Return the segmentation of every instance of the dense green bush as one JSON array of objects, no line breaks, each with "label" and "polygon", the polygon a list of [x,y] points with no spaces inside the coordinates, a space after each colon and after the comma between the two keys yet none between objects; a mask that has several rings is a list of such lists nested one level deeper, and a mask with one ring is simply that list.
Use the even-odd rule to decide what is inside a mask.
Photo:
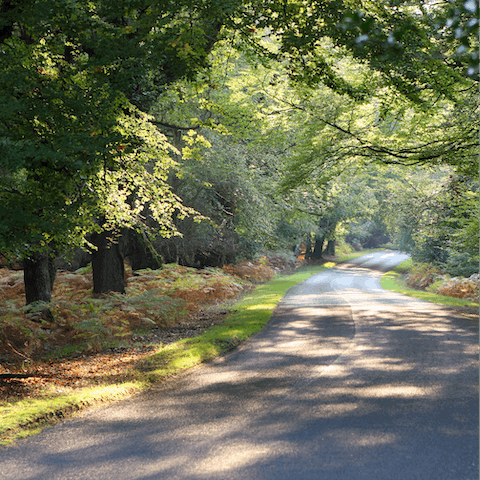
[{"label": "dense green bush", "polygon": [[470,277],[472,275],[479,272],[479,264],[477,259],[466,253],[452,252],[444,264],[442,269],[447,273],[452,276]]}]

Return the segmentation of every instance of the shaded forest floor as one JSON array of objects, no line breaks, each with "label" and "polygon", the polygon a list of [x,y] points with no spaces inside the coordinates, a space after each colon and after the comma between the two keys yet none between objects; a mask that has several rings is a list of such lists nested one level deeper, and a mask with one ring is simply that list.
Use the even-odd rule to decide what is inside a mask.
[{"label": "shaded forest floor", "polygon": [[[201,334],[206,328],[223,323],[225,317],[231,312],[229,305],[260,283],[267,281],[277,272],[286,273],[295,270],[295,263],[279,255],[261,258],[258,262],[246,262],[236,265],[200,270],[170,264],[158,271],[146,270],[133,273],[127,268],[127,294],[92,295],[92,272],[88,267],[74,273],[58,271],[52,304],[24,308],[23,272],[0,268],[0,399],[11,402],[48,395],[64,394],[87,387],[127,382],[135,377],[133,369],[160,346]],[[19,378],[5,378],[16,374]]]},{"label": "shaded forest floor", "polygon": [[[0,446],[40,431],[44,428],[87,408],[124,398],[234,349],[244,340],[263,328],[270,318],[276,305],[292,286],[327,268],[377,250],[365,250],[315,262],[293,261],[281,255],[270,255],[257,261],[200,270],[168,264],[162,270],[126,271],[127,293],[96,296],[92,293],[92,277],[89,267],[75,272],[59,272],[52,303],[25,308],[24,303],[23,272],[0,268]],[[430,301],[439,301],[438,295],[418,290],[405,291],[403,270],[411,268],[403,264],[398,272],[391,272],[382,278],[395,284],[388,289],[416,296],[427,295]],[[461,314],[478,322],[478,303],[477,308],[461,307]],[[276,273],[281,274],[268,283]]]},{"label": "shaded forest floor", "polygon": [[[126,295],[112,294],[97,296],[92,293],[93,283],[90,267],[73,272],[58,271],[52,303],[25,308],[23,272],[0,268],[0,400],[12,403],[27,399],[67,394],[89,387],[126,383],[136,378],[139,365],[158,350],[179,340],[198,336],[211,326],[220,325],[231,312],[231,305],[257,285],[268,281],[277,273],[292,273],[303,261],[295,262],[280,255],[270,255],[257,261],[200,270],[171,264],[160,270],[145,270],[133,273],[127,266],[126,273]],[[466,316],[478,318],[478,308],[456,307]],[[464,284],[457,281],[458,287],[455,296],[464,297]],[[326,258],[318,263],[325,263],[332,259]],[[478,299],[478,279],[476,286]]]}]

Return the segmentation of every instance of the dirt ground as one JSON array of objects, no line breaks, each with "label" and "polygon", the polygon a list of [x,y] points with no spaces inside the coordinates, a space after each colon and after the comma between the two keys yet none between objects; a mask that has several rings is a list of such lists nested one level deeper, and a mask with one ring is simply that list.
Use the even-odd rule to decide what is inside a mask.
[{"label": "dirt ground", "polygon": [[[12,365],[0,365],[0,399],[13,399],[34,398],[44,395],[46,391],[58,394],[68,390],[86,387],[101,383],[116,383],[120,381],[127,381],[133,378],[131,371],[141,360],[152,353],[158,344],[168,344],[181,339],[195,336],[201,334],[202,330],[214,325],[222,323],[230,311],[225,309],[210,309],[191,314],[181,325],[166,329],[154,328],[150,333],[134,337],[131,345],[127,347],[116,347],[97,353],[83,353],[71,358],[66,358],[53,361],[39,361],[24,363],[20,368]],[[9,375],[13,373],[21,375],[35,375],[27,378],[1,378],[1,375]]]}]

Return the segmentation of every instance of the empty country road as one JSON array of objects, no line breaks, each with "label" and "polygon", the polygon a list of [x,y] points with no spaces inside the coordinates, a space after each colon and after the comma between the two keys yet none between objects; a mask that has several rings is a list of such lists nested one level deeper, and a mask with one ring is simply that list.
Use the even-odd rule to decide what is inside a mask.
[{"label": "empty country road", "polygon": [[133,479],[204,480],[377,480],[478,480],[478,376],[478,325],[451,309],[380,289],[380,274],[407,259],[402,253],[387,251],[365,256],[316,275],[291,289],[281,302],[267,327],[232,353],[130,399],[85,414],[0,450],[0,476],[1,480]]}]

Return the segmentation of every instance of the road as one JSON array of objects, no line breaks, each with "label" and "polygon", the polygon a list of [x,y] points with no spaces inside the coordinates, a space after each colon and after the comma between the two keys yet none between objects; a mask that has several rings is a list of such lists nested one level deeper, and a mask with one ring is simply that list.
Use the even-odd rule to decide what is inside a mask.
[{"label": "road", "polygon": [[380,289],[380,274],[407,258],[402,254],[388,251],[372,254],[316,275],[289,291],[267,327],[233,353],[123,402],[90,412],[0,450],[0,478],[4,480],[109,479],[228,480],[361,480],[478,480],[478,327],[446,308]]}]

